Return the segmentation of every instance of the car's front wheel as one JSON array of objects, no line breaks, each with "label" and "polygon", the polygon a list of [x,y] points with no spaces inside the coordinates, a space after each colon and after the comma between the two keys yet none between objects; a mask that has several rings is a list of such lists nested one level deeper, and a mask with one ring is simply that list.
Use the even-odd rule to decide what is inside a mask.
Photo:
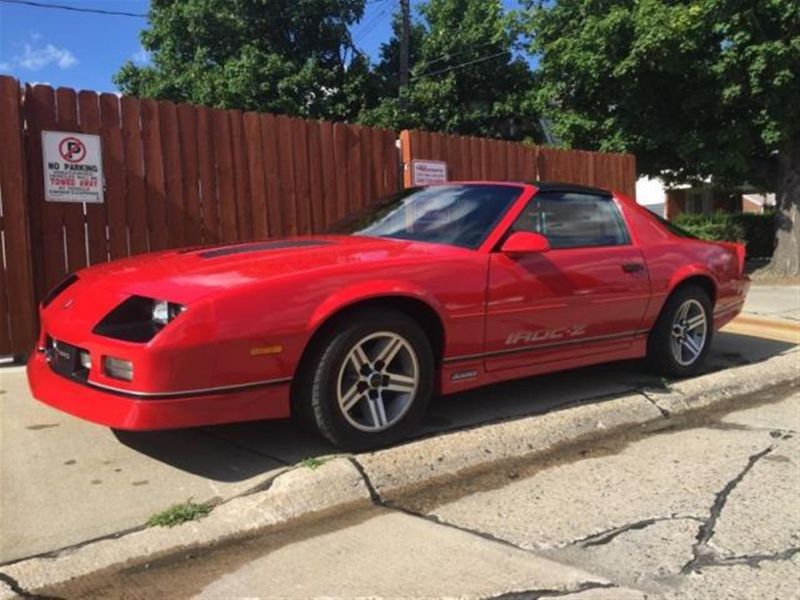
[{"label": "car's front wheel", "polygon": [[419,324],[405,314],[390,309],[369,309],[359,313],[351,313],[347,320],[339,320],[321,339],[304,372],[299,375],[305,379],[296,388],[295,408],[325,437],[338,446],[350,450],[364,450],[388,445],[407,435],[421,420],[433,390],[434,360],[430,342]]}]

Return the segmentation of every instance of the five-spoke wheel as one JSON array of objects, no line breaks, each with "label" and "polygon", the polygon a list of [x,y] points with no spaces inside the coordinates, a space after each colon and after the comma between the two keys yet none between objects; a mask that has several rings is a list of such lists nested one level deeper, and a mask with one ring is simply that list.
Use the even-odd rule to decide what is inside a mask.
[{"label": "five-spoke wheel", "polygon": [[362,431],[377,432],[389,428],[401,419],[411,405],[418,388],[419,374],[419,363],[416,353],[408,341],[399,334],[387,331],[370,334],[356,342],[343,363],[339,372],[337,387],[338,404],[346,420],[354,427]]},{"label": "five-spoke wheel", "polygon": [[671,347],[674,358],[680,365],[689,366],[697,360],[704,348],[708,326],[705,310],[701,303],[694,299],[688,299],[677,309],[672,328]]},{"label": "five-spoke wheel", "polygon": [[435,362],[430,340],[417,321],[402,312],[386,308],[370,308],[354,313],[347,313],[327,326],[304,361],[293,392],[293,413],[302,423],[317,430],[336,445],[351,450],[371,449],[392,443],[406,436],[421,420],[433,390]]},{"label": "five-spoke wheel", "polygon": [[691,375],[699,369],[703,362],[709,348],[713,331],[711,319],[712,312],[711,301],[708,294],[703,288],[693,285],[687,285],[677,289],[667,300],[657,321],[651,332],[648,342],[648,358],[657,371],[665,376],[680,377]]}]

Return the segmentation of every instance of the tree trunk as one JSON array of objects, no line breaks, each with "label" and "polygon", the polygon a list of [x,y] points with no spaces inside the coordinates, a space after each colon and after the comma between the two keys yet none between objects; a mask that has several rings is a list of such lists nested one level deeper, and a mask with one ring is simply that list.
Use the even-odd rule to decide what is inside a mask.
[{"label": "tree trunk", "polygon": [[778,156],[778,179],[776,191],[776,211],[775,228],[777,245],[771,262],[769,266],[769,271],[776,276],[800,276],[800,132],[790,137],[781,150]]}]

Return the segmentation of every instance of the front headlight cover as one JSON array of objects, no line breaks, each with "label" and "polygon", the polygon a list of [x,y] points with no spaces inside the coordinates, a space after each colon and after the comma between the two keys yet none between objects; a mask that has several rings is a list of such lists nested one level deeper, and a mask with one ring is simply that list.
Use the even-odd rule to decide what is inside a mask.
[{"label": "front headlight cover", "polygon": [[131,296],[105,316],[93,330],[94,334],[130,342],[143,343],[149,342],[170,322],[179,316],[186,309],[182,305],[139,296]]},{"label": "front headlight cover", "polygon": [[185,307],[181,305],[162,300],[153,300],[152,319],[155,323],[161,324],[163,327],[173,320],[182,313]]}]

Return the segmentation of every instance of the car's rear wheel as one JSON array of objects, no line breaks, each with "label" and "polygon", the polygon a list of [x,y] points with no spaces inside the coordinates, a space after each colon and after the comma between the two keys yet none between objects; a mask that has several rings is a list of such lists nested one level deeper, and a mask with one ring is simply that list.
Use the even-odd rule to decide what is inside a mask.
[{"label": "car's rear wheel", "polygon": [[430,343],[420,325],[404,314],[390,309],[369,309],[356,314],[352,313],[347,321],[340,320],[330,328],[318,343],[300,376],[303,380],[295,391],[295,409],[325,437],[336,445],[349,450],[364,450],[388,445],[404,437],[418,424],[426,409],[433,389],[433,355]]},{"label": "car's rear wheel", "polygon": [[704,362],[710,347],[713,333],[712,308],[710,298],[702,288],[691,284],[679,289],[669,297],[651,333],[648,343],[648,357],[655,370],[663,375],[673,377],[685,377],[697,372]]}]

